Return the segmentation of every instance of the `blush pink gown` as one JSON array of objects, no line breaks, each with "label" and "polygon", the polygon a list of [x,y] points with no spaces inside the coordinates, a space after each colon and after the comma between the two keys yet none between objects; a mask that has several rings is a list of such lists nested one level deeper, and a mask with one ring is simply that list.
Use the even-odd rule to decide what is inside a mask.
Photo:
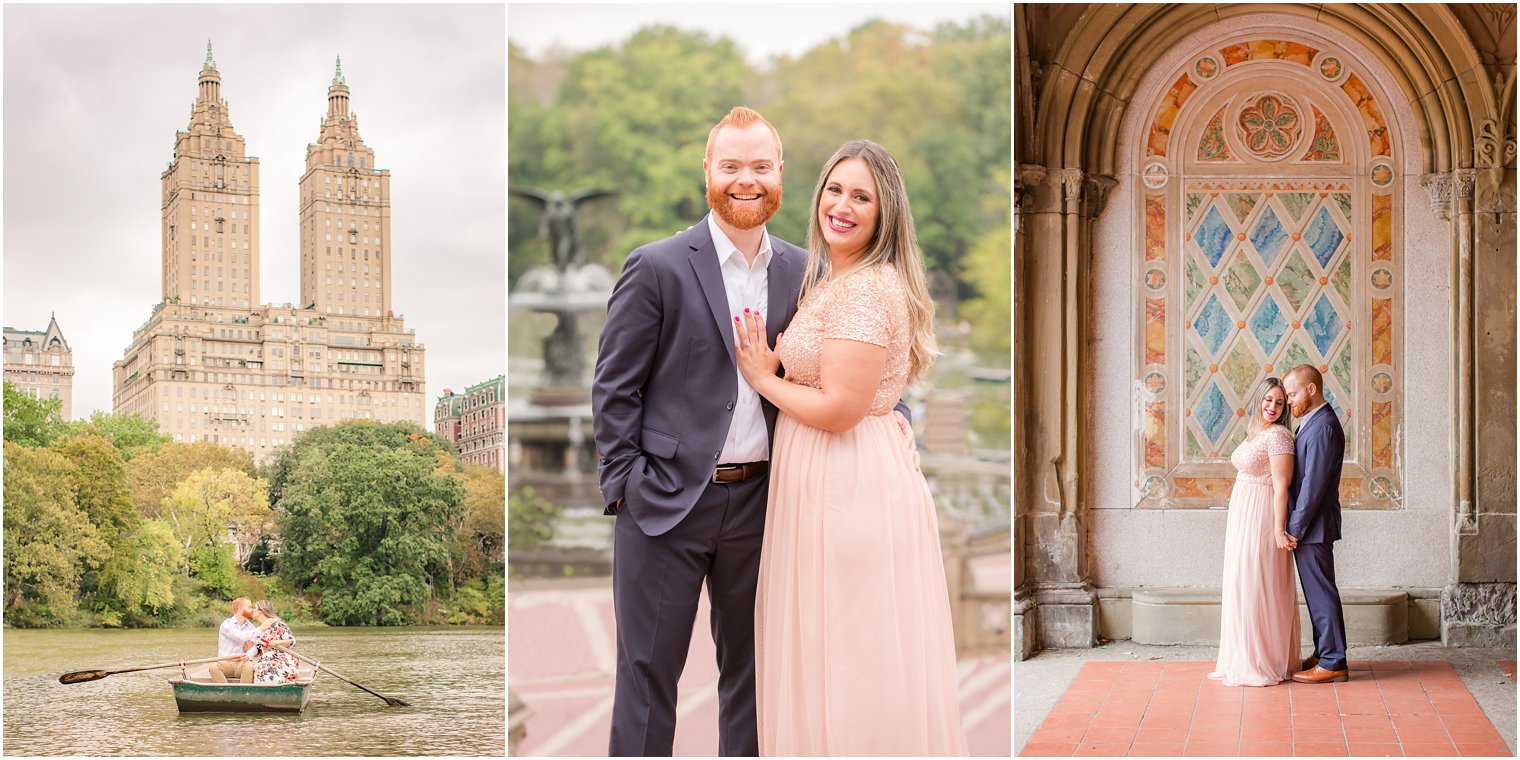
[{"label": "blush pink gown", "polygon": [[1268,686],[1281,682],[1299,669],[1299,622],[1293,552],[1277,548],[1270,459],[1271,455],[1295,452],[1291,431],[1280,425],[1270,425],[1239,445],[1230,458],[1239,473],[1231,494],[1227,521],[1223,577],[1220,645],[1215,671],[1208,675],[1231,686]]},{"label": "blush pink gown", "polygon": [[851,273],[808,296],[777,347],[789,381],[820,388],[820,357],[825,339],[848,339],[887,347],[888,361],[867,416],[848,432],[831,433],[805,425],[782,412],[775,427],[768,509],[757,592],[756,681],[760,754],[771,756],[931,756],[968,754],[960,717],[953,632],[934,503],[918,463],[913,435],[902,415],[893,411],[908,378],[908,315],[905,291],[894,268],[881,267]]}]

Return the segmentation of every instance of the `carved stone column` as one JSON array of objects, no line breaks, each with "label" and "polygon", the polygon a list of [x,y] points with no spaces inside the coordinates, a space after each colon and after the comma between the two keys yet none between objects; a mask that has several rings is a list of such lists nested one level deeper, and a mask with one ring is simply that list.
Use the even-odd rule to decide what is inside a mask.
[{"label": "carved stone column", "polygon": [[1469,348],[1467,363],[1459,365],[1461,384],[1456,387],[1469,425],[1460,428],[1458,480],[1470,486],[1459,497],[1453,556],[1453,582],[1442,595],[1442,640],[1448,645],[1514,646],[1516,641],[1516,447],[1516,292],[1516,184],[1514,136],[1492,119],[1481,122],[1475,144],[1476,170],[1458,171],[1452,183],[1460,222],[1459,261],[1467,267],[1456,299],[1471,306],[1458,314],[1471,320],[1458,326],[1459,350]]},{"label": "carved stone column", "polygon": [[1116,179],[1105,175],[1090,175],[1077,168],[1050,169],[1022,165],[1016,194],[1020,194],[1015,283],[1015,385],[1025,389],[1020,406],[1015,482],[1015,652],[1021,659],[1039,647],[1091,647],[1098,631],[1096,596],[1091,584],[1086,549],[1086,527],[1081,492],[1082,425],[1078,422],[1084,394],[1080,382],[1091,289],[1087,279],[1091,254],[1091,223],[1102,212]]}]

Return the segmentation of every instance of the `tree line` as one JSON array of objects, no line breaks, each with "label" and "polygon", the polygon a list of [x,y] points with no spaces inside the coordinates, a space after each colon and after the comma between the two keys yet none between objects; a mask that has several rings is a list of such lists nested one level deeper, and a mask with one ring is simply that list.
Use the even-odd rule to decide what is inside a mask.
[{"label": "tree line", "polygon": [[[620,43],[584,52],[531,58],[509,41],[509,179],[511,183],[566,190],[601,186],[618,194],[586,204],[580,228],[589,256],[617,271],[629,250],[688,227],[707,213],[701,168],[709,128],[735,104],[753,106],[775,125],[784,142],[786,200],[768,230],[784,239],[804,244],[811,192],[822,163],[845,141],[863,137],[883,144],[897,156],[909,192],[921,246],[941,303],[958,302],[967,345],[986,363],[1007,367],[1010,348],[1010,23],[1007,14],[936,26],[930,33],[880,21],[870,22],[797,56],[776,58],[763,68],[750,64],[735,41],[661,25],[644,28]],[[514,199],[509,216],[509,281],[550,259],[534,206]]]},{"label": "tree line", "polygon": [[214,624],[226,616],[227,602],[237,596],[274,599],[284,618],[346,626],[504,622],[505,491],[500,472],[461,462],[446,440],[413,424],[355,420],[305,431],[260,469],[246,451],[206,442],[181,443],[159,433],[156,423],[134,415],[96,413],[86,420],[61,421],[56,399],[41,400],[4,383],[4,603],[6,624],[19,627],[85,626],[138,627]]}]

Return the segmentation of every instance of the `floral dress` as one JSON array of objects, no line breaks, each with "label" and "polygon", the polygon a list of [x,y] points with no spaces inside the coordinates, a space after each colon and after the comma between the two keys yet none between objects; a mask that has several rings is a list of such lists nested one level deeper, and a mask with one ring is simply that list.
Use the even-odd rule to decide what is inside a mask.
[{"label": "floral dress", "polygon": [[[254,657],[254,683],[282,683],[296,680],[298,676],[299,660],[288,652],[272,647],[259,644]],[[288,640],[294,645],[295,637],[283,620],[276,619],[266,630],[262,631],[257,641],[274,642]]]}]

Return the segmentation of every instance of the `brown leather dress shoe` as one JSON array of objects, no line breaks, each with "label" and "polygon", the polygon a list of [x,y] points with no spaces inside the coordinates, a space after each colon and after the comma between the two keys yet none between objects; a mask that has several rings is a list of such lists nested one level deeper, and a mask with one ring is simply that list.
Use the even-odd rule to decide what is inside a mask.
[{"label": "brown leather dress shoe", "polygon": [[1318,657],[1311,656],[1311,657],[1304,659],[1301,666],[1303,671],[1307,671],[1312,669],[1320,662]]},{"label": "brown leather dress shoe", "polygon": [[1292,681],[1309,684],[1317,684],[1349,681],[1349,669],[1337,671],[1332,671],[1319,667],[1316,663],[1314,667],[1292,675]]}]

